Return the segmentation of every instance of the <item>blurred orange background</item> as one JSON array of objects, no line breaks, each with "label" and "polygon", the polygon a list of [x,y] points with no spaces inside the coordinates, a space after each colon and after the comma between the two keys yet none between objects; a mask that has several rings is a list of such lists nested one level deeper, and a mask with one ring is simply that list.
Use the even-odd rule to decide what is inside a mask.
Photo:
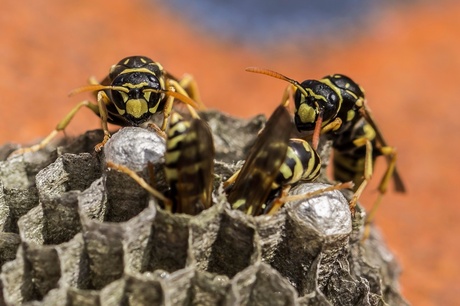
[{"label": "blurred orange background", "polygon": [[[457,236],[460,232],[458,194],[455,187],[460,169],[455,152],[460,152],[460,143],[456,132],[460,130],[459,111],[460,87],[458,83],[460,72],[460,3],[454,1],[418,2],[384,7],[373,13],[369,22],[351,28],[337,27],[332,34],[306,38],[295,35],[279,43],[240,42],[215,32],[208,32],[180,11],[166,8],[161,2],[136,0],[109,4],[103,1],[3,0],[0,16],[0,144],[8,142],[31,143],[48,134],[76,103],[89,96],[84,94],[69,98],[68,91],[85,84],[91,74],[102,80],[112,64],[129,55],[145,55],[161,63],[166,70],[177,76],[187,72],[192,74],[199,84],[203,100],[209,106],[238,116],[249,117],[259,113],[269,114],[279,102],[286,83],[274,79],[244,72],[246,66],[257,66],[273,69],[300,81],[333,73],[346,73],[365,88],[369,104],[387,140],[399,150],[398,166],[409,191],[405,196],[388,191],[376,221],[390,248],[398,258],[403,270],[400,280],[404,297],[414,305],[460,305],[460,240]],[[99,120],[85,108],[75,118],[65,132],[71,136],[99,126]],[[376,193],[376,178],[361,199],[364,205],[372,203]],[[384,169],[384,161],[377,162],[377,179]]]}]

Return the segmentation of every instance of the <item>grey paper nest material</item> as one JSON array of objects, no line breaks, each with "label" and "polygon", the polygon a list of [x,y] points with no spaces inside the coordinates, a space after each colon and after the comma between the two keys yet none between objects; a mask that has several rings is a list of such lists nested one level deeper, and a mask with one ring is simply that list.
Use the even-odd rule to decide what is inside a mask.
[{"label": "grey paper nest material", "polygon": [[[89,132],[70,143],[53,150],[13,157],[0,163],[0,261],[2,265],[0,305],[287,305],[408,305],[399,294],[398,283],[399,267],[376,231],[363,245],[359,240],[362,229],[363,213],[358,212],[352,224],[347,202],[340,192],[332,192],[300,202],[289,203],[275,216],[250,217],[230,208],[218,184],[235,170],[233,162],[241,159],[265,121],[261,116],[248,121],[231,118],[215,111],[202,114],[212,127],[216,151],[215,205],[196,216],[168,213],[157,207],[155,199],[126,175],[106,168],[106,160],[126,165],[145,176],[148,162],[155,164],[157,188],[165,189],[162,173],[164,141],[151,131],[139,128],[124,128],[114,135],[101,154],[95,154],[92,147],[103,138],[100,131]],[[325,185],[308,183],[293,188],[292,193],[305,193]],[[5,156],[15,147],[5,145],[0,151],[0,155]],[[328,156],[328,147],[323,147],[323,155]]]}]

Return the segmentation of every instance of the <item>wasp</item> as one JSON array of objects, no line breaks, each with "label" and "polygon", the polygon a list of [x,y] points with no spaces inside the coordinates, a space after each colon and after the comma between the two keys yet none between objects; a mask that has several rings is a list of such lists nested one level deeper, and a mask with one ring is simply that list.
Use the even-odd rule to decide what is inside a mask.
[{"label": "wasp", "polygon": [[163,112],[163,122],[160,130],[165,131],[172,108],[174,99],[178,99],[185,103],[191,112],[195,113],[194,109],[205,107],[201,102],[196,84],[190,76],[186,76],[180,81],[165,71],[160,64],[144,56],[131,56],[123,59],[111,67],[109,74],[99,83],[94,78],[90,78],[89,85],[78,88],[72,91],[70,95],[88,91],[95,92],[97,104],[87,100],[80,102],[62,119],[51,133],[38,144],[31,147],[17,150],[14,154],[37,151],[45,147],[59,132],[64,130],[78,111],[83,107],[87,107],[101,118],[101,123],[104,134],[104,140],[96,146],[96,151],[100,151],[110,137],[110,133],[106,124],[110,123],[120,126],[138,126],[150,120],[154,114]]},{"label": "wasp", "polygon": [[284,92],[282,100],[282,105],[287,105],[293,89],[295,106],[294,115],[295,125],[299,131],[308,131],[313,132],[312,140],[314,149],[318,146],[319,134],[326,134],[333,140],[334,156],[334,169],[335,177],[341,181],[353,180],[355,184],[354,195],[350,202],[350,208],[353,213],[356,204],[372,175],[373,171],[373,166],[377,157],[382,155],[386,157],[388,165],[379,185],[379,195],[366,221],[371,221],[383,195],[386,193],[389,181],[393,178],[396,192],[405,192],[404,184],[396,168],[396,149],[388,145],[367,106],[363,88],[350,78],[342,74],[335,74],[327,76],[319,80],[306,80],[301,83],[272,70],[249,67],[247,71],[266,75],[283,80],[291,84]]},{"label": "wasp", "polygon": [[115,164],[111,162],[107,163],[108,167],[118,170],[127,174],[154,196],[162,201],[166,210],[175,213],[182,213],[195,215],[208,208],[212,205],[213,170],[215,152],[213,143],[212,134],[209,127],[206,122],[198,118],[194,118],[190,121],[185,120],[177,113],[173,111],[167,133],[165,160],[165,177],[170,189],[167,196],[152,187],[145,180],[132,170],[124,166]]},{"label": "wasp", "polygon": [[305,195],[288,197],[287,193],[292,185],[300,181],[312,181],[318,177],[321,167],[321,160],[319,155],[305,140],[290,138],[292,127],[291,119],[288,110],[281,104],[269,118],[264,128],[258,136],[245,161],[243,167],[228,179],[224,185],[227,191],[227,198],[233,209],[239,209],[250,215],[273,214],[286,202],[303,198],[307,198],[326,191],[343,188],[341,186],[334,186]]},{"label": "wasp", "polygon": [[173,196],[174,207],[174,211],[181,213],[185,213],[194,215],[212,206],[213,164],[215,154],[211,131],[208,126],[203,120],[195,118],[191,121],[186,121],[177,113],[173,113],[167,135],[165,159],[165,175]]}]

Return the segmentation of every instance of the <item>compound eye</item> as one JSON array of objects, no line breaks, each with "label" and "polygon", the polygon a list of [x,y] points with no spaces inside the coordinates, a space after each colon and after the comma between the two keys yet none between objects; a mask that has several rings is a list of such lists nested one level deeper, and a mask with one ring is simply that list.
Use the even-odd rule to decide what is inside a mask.
[{"label": "compound eye", "polygon": [[148,87],[149,87],[153,89],[162,89],[160,85],[160,83],[157,77],[153,75],[148,75]]},{"label": "compound eye", "polygon": [[125,103],[128,98],[127,93],[122,92],[114,90],[111,90],[112,102],[116,105],[118,109],[125,109]]}]

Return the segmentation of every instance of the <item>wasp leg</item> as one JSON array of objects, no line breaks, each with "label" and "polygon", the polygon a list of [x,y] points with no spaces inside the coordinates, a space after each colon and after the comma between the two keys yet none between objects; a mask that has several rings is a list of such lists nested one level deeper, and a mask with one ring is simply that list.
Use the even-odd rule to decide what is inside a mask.
[{"label": "wasp leg", "polygon": [[[190,98],[195,102],[196,102],[199,108],[202,109],[200,108],[206,109],[201,101],[196,101],[193,97],[190,97],[186,90],[183,88],[181,84],[174,80],[170,79],[169,81],[168,79],[168,84],[177,92],[185,96]],[[193,118],[199,118],[199,117],[195,109],[190,104],[186,103],[185,104]],[[170,107],[172,108],[172,104]]]},{"label": "wasp leg", "polygon": [[[173,106],[173,103],[175,98],[173,96],[169,95],[166,100],[163,112],[163,122],[161,128],[162,131],[165,131],[169,121],[169,118],[171,114]],[[188,98],[190,98],[189,97],[186,91],[181,87],[177,81],[170,79],[167,82],[167,88],[168,86],[170,92],[177,92],[183,95]],[[193,118],[199,118],[199,116],[193,107],[187,103],[185,103],[187,107]]]},{"label": "wasp leg", "polygon": [[[186,95],[193,99],[194,101],[198,103],[199,107],[199,109],[206,109],[206,107],[203,102],[202,102],[197,83],[193,76],[189,74],[185,74],[179,81],[178,86],[186,91]],[[180,92],[179,89],[178,92]]]},{"label": "wasp leg", "polygon": [[349,204],[351,213],[354,215],[357,202],[368,183],[372,176],[373,172],[372,143],[366,138],[359,138],[354,141],[355,146],[358,147],[365,145],[366,147],[365,159],[364,168],[363,179],[361,183],[354,193],[354,194]]},{"label": "wasp leg", "polygon": [[156,133],[161,137],[165,139],[167,139],[167,135],[166,135],[165,131],[161,130],[160,126],[159,128],[155,123],[148,123],[148,128],[152,129]]},{"label": "wasp leg", "polygon": [[291,84],[290,84],[284,89],[282,99],[280,104],[289,109],[289,105],[294,104],[294,98],[295,86]]},{"label": "wasp leg", "polygon": [[109,139],[111,135],[108,129],[108,122],[107,124],[108,117],[106,105],[110,103],[110,100],[104,91],[99,91],[97,95],[97,99],[98,105],[99,115],[101,119],[101,125],[104,133],[104,137],[103,141],[95,146],[95,151],[98,152],[102,149],[105,144]]},{"label": "wasp leg", "polygon": [[351,182],[340,183],[333,185],[310,192],[304,194],[296,195],[285,196],[284,198],[280,199],[283,203],[294,201],[297,201],[311,198],[322,194],[326,192],[337,190],[345,189],[349,189],[353,188],[354,184],[354,183],[350,181]]},{"label": "wasp leg", "polygon": [[290,189],[291,189],[291,185],[286,185],[281,188],[281,193],[279,197],[274,200],[273,201],[273,202],[266,213],[266,214],[271,215],[273,215],[280,210],[283,205],[284,205],[286,201],[285,200]]},{"label": "wasp leg", "polygon": [[223,181],[223,186],[225,190],[229,189],[235,182],[240,172],[240,170],[238,170],[230,177],[224,182]]},{"label": "wasp leg", "polygon": [[165,208],[166,211],[172,212],[172,209],[173,205],[171,200],[166,197],[161,193],[157,190],[152,187],[141,177],[134,171],[125,166],[121,165],[111,162],[107,162],[107,167],[119,171],[128,175],[142,187],[151,194],[160,200],[164,202]]},{"label": "wasp leg", "polygon": [[[170,96],[168,96],[166,100],[165,105],[163,112],[163,122],[161,126],[161,130],[164,131],[165,131],[167,126],[168,126],[169,121],[169,117],[170,117],[173,105],[174,97]],[[175,91],[174,87],[172,86],[170,86],[169,90],[171,91]]]},{"label": "wasp leg", "polygon": [[396,168],[397,153],[395,148],[387,146],[379,148],[379,150],[383,155],[388,157],[389,161],[387,168],[379,184],[378,188],[379,194],[377,198],[372,207],[367,215],[365,222],[365,227],[363,236],[362,241],[366,240],[370,233],[370,225],[373,221],[382,199],[388,188],[389,182],[391,179]]},{"label": "wasp leg", "polygon": [[59,122],[54,130],[46,137],[39,143],[30,147],[21,148],[11,153],[11,155],[22,154],[29,152],[36,152],[42,149],[47,145],[56,137],[59,132],[64,130],[68,125],[75,115],[82,107],[86,107],[92,110],[96,115],[100,116],[100,111],[98,106],[87,100],[86,100],[79,103]]},{"label": "wasp leg", "polygon": [[328,123],[328,124],[321,128],[321,134],[323,134],[327,133],[331,131],[335,131],[341,127],[342,125],[342,120],[339,118],[335,118],[333,121]]}]

